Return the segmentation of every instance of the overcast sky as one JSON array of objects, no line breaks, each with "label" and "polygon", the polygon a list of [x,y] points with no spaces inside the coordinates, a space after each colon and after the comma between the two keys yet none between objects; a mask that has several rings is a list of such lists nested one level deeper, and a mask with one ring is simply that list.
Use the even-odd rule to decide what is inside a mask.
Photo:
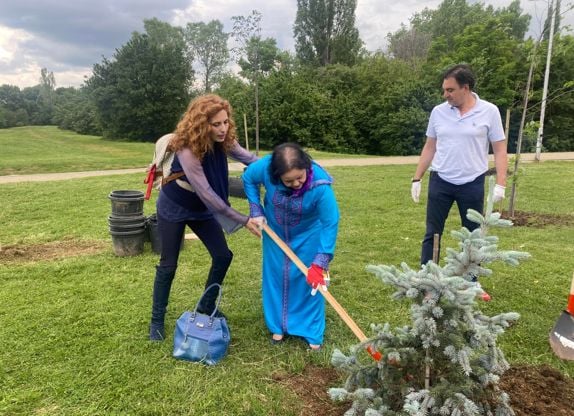
[{"label": "overcast sky", "polygon": [[[24,87],[39,84],[40,69],[44,67],[54,73],[57,87],[80,86],[86,76],[90,76],[92,65],[102,62],[102,57],[111,58],[116,48],[123,46],[130,38],[133,31],[143,32],[143,20],[155,17],[176,26],[184,26],[189,22],[206,22],[217,19],[224,23],[224,31],[232,31],[231,16],[249,15],[254,8],[262,14],[262,36],[276,38],[279,48],[294,51],[293,30],[297,0],[88,0],[0,0],[0,84],[9,84]],[[410,16],[427,8],[434,9],[440,4],[441,0],[359,0],[356,12],[358,30],[369,51],[385,48],[386,33],[397,31],[401,23],[408,24]],[[537,35],[546,12],[546,0],[521,0],[522,8],[532,16],[531,32]],[[488,0],[483,2],[501,8],[507,6],[511,0]],[[566,15],[566,23],[574,23],[574,10]]]}]

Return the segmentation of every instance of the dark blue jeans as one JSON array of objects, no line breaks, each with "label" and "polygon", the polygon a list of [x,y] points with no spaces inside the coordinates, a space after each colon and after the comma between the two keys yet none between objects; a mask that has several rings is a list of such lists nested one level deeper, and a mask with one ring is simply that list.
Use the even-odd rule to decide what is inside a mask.
[{"label": "dark blue jeans", "polygon": [[[214,283],[222,284],[233,257],[233,253],[229,249],[221,226],[214,218],[203,220],[180,222],[170,222],[158,214],[158,230],[160,234],[162,250],[157,270],[154,291],[159,303],[167,305],[171,283],[174,277],[180,251],[180,246],[186,225],[193,231],[206,247],[211,257],[211,267],[206,281],[205,288]],[[213,288],[203,299],[199,309],[203,312],[210,313],[214,306],[217,295],[217,289]]]},{"label": "dark blue jeans", "polygon": [[481,175],[471,182],[460,185],[455,185],[441,179],[436,172],[431,172],[429,182],[426,221],[426,231],[422,245],[421,258],[421,264],[425,264],[433,258],[433,246],[434,234],[442,235],[447,217],[454,202],[456,202],[459,212],[461,218],[462,226],[471,231],[477,228],[479,224],[469,221],[466,217],[467,210],[471,208],[481,213],[483,212],[484,194],[484,184],[485,174]]}]

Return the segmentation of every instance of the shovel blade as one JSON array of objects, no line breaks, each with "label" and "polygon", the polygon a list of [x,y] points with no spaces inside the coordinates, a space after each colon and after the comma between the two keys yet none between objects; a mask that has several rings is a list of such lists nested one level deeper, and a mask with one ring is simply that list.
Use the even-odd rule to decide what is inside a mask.
[{"label": "shovel blade", "polygon": [[549,335],[549,341],[552,349],[559,358],[566,360],[574,360],[574,317],[564,310]]}]

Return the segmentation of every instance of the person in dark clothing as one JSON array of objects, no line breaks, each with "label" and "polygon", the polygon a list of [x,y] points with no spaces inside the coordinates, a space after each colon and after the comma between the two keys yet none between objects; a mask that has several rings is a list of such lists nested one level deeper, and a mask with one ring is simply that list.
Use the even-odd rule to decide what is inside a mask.
[{"label": "person in dark clothing", "polygon": [[[161,340],[165,339],[164,319],[172,283],[176,272],[181,242],[187,225],[200,239],[210,254],[212,261],[205,287],[215,283],[222,284],[233,257],[225,238],[224,232],[231,233],[244,226],[256,236],[261,237],[260,227],[257,222],[233,209],[228,202],[228,156],[247,165],[257,160],[256,156],[243,149],[236,140],[236,131],[229,102],[216,95],[208,94],[197,98],[191,102],[178,124],[169,144],[169,149],[175,153],[170,176],[164,179],[157,202],[158,229],[161,242],[161,254],[154,281],[151,321],[149,331],[150,340]],[[213,288],[203,298],[198,308],[201,313],[211,314],[215,307],[217,289]]]}]

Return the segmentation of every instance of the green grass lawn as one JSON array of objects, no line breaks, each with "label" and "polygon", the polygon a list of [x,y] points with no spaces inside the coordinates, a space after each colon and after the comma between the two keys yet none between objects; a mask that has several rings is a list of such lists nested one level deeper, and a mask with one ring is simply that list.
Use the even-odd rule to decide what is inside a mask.
[{"label": "green grass lawn", "polygon": [[[134,168],[144,168],[151,162],[154,149],[154,143],[144,143],[106,140],[96,136],[79,135],[70,131],[61,130],[54,126],[30,126],[25,127],[6,129],[0,129],[0,175],[45,173]],[[351,157],[362,157],[357,155],[346,155],[310,150],[311,156],[316,159]],[[270,152],[262,149],[259,154],[263,155]]]},{"label": "green grass lawn", "polygon": [[[243,229],[227,239],[235,257],[225,282],[223,306],[233,334],[228,357],[213,368],[171,359],[174,320],[186,309],[192,308],[200,295],[208,270],[208,255],[199,241],[187,241],[172,291],[167,319],[168,340],[160,344],[147,341],[154,267],[159,259],[147,245],[144,255],[126,258],[115,257],[106,223],[112,207],[107,195],[114,189],[143,189],[141,173],[51,182],[0,185],[0,266],[0,415],[299,415],[304,404],[302,400],[275,380],[277,374],[299,374],[309,363],[328,369],[333,348],[346,350],[358,341],[331,308],[327,306],[327,327],[324,352],[308,354],[302,342],[290,339],[280,347],[270,345],[261,310],[260,287],[261,242]],[[482,280],[483,287],[494,297],[492,302],[479,305],[487,315],[515,311],[521,314],[519,322],[498,339],[510,363],[548,364],[572,376],[574,364],[556,359],[548,345],[548,334],[566,304],[574,265],[574,197],[570,184],[574,171],[573,162],[545,162],[525,165],[517,199],[517,210],[559,215],[568,220],[562,226],[522,227],[490,231],[500,237],[500,248],[531,252],[532,259],[515,268],[496,263],[493,276]],[[394,327],[408,322],[410,304],[391,300],[392,290],[364,271],[367,264],[399,265],[403,261],[415,268],[418,261],[421,239],[424,232],[425,198],[417,205],[410,200],[410,180],[414,166],[330,167],[341,212],[340,232],[332,272],[331,292],[368,336],[371,324],[388,322]],[[46,244],[60,242],[68,248],[63,256],[32,261],[30,253],[42,251]],[[148,155],[135,144],[112,143],[91,138],[94,149],[101,145],[134,147],[134,159]],[[86,156],[86,165],[97,166],[103,152],[95,150]],[[456,207],[447,222],[447,229],[460,228]],[[247,201],[235,199],[231,203],[242,212],[247,212]],[[81,247],[94,246],[93,254],[78,255]],[[153,200],[145,203],[145,214],[155,211]],[[454,246],[454,240],[446,234],[443,247]],[[6,158],[2,141],[2,163]]]}]

